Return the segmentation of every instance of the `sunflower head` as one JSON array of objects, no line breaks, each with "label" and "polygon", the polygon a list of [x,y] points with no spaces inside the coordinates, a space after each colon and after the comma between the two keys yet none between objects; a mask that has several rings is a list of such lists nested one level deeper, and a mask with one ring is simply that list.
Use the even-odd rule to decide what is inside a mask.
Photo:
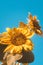
[{"label": "sunflower head", "polygon": [[40,28],[41,28],[37,19],[37,16],[32,16],[30,13],[29,17],[30,21],[29,20],[29,25],[27,26],[29,26],[32,31],[33,29],[33,33],[34,32],[37,34],[42,35],[42,32]]},{"label": "sunflower head", "polygon": [[[4,43],[1,43],[6,45],[7,44],[8,45],[4,51],[5,52],[10,51],[12,53],[21,53],[23,49],[26,51],[32,50],[33,49],[33,45],[31,40],[29,38],[29,34],[31,37],[31,32],[30,34],[28,28],[26,24],[23,24],[21,27],[15,28],[11,28],[13,29],[8,28],[5,30],[8,30],[4,33],[1,33],[4,35],[2,36],[0,41]],[[25,25],[24,29],[22,26]]]},{"label": "sunflower head", "polygon": [[12,30],[16,32],[12,35],[11,39],[11,43],[17,46],[20,45],[24,44],[25,43],[27,38],[26,37],[23,33],[19,31],[19,28],[18,30],[14,28],[14,29]]}]

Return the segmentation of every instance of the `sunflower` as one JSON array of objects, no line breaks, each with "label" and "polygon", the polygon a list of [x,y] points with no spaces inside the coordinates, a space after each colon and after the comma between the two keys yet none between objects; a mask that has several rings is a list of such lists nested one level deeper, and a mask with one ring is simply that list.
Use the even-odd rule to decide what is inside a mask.
[{"label": "sunflower", "polygon": [[0,39],[0,43],[2,44],[9,45],[5,48],[4,52],[10,51],[8,52],[12,53],[21,53],[23,49],[26,51],[32,50],[33,48],[33,44],[31,40],[28,38],[31,38],[34,33],[32,31],[30,34],[30,32],[27,25],[22,22],[20,22],[20,24],[18,28],[11,28],[13,29],[9,28],[6,28],[7,31],[2,33],[2,37]]},{"label": "sunflower", "polygon": [[43,33],[39,24],[39,21],[37,20],[37,16],[32,16],[30,13],[29,17],[29,21],[30,20],[28,24],[28,26],[30,29],[31,30],[35,33],[39,35],[43,35]]}]

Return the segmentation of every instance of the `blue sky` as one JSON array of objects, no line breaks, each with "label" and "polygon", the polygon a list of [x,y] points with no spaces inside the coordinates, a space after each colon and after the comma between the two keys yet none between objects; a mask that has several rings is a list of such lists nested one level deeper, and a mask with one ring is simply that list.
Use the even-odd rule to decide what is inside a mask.
[{"label": "blue sky", "polygon": [[[0,33],[6,30],[4,29],[7,27],[13,28],[11,27],[17,27],[20,21],[23,21],[25,24],[27,21],[26,19],[28,15],[28,12],[31,12],[32,14],[37,16],[40,21],[40,25],[41,25],[43,31],[43,0],[0,0]],[[43,49],[42,51],[43,47],[43,37],[41,37],[37,35],[33,36],[32,40],[34,44],[34,50],[33,51],[35,58],[34,62],[29,65],[42,65],[43,63]]]}]

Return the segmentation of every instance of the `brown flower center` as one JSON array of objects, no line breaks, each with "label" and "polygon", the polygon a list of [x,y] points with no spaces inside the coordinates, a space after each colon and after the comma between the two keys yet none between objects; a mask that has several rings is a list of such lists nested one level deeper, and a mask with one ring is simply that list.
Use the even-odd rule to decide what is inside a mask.
[{"label": "brown flower center", "polygon": [[12,36],[14,37],[10,40],[12,40],[12,44],[16,45],[16,46],[20,45],[25,44],[26,40],[25,34],[24,36],[22,33],[19,33],[19,34]]}]

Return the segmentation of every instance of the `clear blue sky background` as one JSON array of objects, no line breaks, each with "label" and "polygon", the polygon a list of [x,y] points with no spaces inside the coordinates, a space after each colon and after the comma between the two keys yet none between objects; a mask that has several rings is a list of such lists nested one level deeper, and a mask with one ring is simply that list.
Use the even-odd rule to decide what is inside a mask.
[{"label": "clear blue sky background", "polygon": [[[34,15],[38,15],[37,16],[40,21],[40,24],[42,28],[43,31],[43,0],[0,0],[0,33],[6,30],[4,29],[7,27],[13,28],[11,27],[17,27],[20,21],[22,21],[26,23],[28,21],[26,19],[28,15],[28,12],[30,12]],[[34,44],[34,50],[33,51],[35,58],[34,62],[29,65],[43,65],[43,37],[41,37],[37,35],[35,35],[32,39],[32,40]]]}]

